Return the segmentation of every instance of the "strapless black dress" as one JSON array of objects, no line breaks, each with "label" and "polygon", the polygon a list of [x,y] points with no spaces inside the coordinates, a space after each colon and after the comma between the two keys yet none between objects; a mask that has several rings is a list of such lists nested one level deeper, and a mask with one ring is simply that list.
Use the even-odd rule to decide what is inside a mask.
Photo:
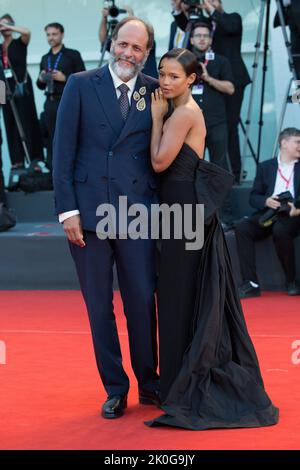
[{"label": "strapless black dress", "polygon": [[257,357],[248,332],[233,275],[228,251],[218,212],[233,181],[232,176],[224,170],[210,163],[199,159],[197,154],[185,143],[172,165],[161,176],[160,203],[184,205],[200,203],[205,205],[205,241],[202,250],[186,251],[186,238],[162,240],[158,289],[158,310],[160,353],[160,366],[162,409],[166,413],[146,424],[150,426],[167,425],[196,430],[215,428],[256,427],[274,425],[278,420],[278,409],[274,407],[264,388]]}]

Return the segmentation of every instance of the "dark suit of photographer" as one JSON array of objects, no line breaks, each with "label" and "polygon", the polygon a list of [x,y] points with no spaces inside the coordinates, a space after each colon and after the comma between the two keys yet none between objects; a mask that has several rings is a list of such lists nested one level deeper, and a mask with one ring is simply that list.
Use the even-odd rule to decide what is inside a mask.
[{"label": "dark suit of photographer", "polygon": [[275,198],[282,192],[289,191],[296,200],[300,195],[300,130],[294,129],[286,129],[280,135],[280,156],[261,163],[258,167],[256,176],[250,196],[250,205],[259,211],[249,218],[243,219],[236,227],[236,238],[240,261],[243,284],[240,290],[240,296],[243,298],[261,295],[256,271],[255,254],[255,241],[264,239],[272,235],[278,257],[284,270],[289,295],[300,295],[300,286],[296,281],[294,240],[300,233],[300,210],[292,207],[290,213],[286,212],[279,214],[277,219],[270,227],[262,227],[259,222],[260,217],[270,209],[276,210],[282,205]]},{"label": "dark suit of photographer", "polygon": [[[291,34],[290,38],[291,42],[291,46],[292,54],[299,55],[299,57],[294,57],[294,62],[296,74],[298,79],[300,79],[300,4],[299,0],[281,0],[284,16],[285,23],[289,26]],[[274,28],[280,26],[280,19],[277,11],[274,21]]]},{"label": "dark suit of photographer", "polygon": [[6,197],[5,190],[4,177],[2,167],[3,166],[2,159],[2,142],[3,144],[2,136],[2,132],[0,128],[0,204],[6,204]]},{"label": "dark suit of photographer", "polygon": [[223,168],[229,170],[227,158],[228,148],[227,115],[226,112],[226,102],[225,97],[234,93],[233,77],[229,61],[224,57],[211,51],[211,31],[205,23],[196,23],[192,32],[191,41],[194,53],[197,57],[202,68],[202,80],[198,85],[194,86],[192,91],[193,97],[203,111],[207,131],[206,140],[206,147],[209,149],[210,161]]},{"label": "dark suit of photographer", "polygon": [[79,52],[75,50],[66,48],[63,44],[64,30],[63,26],[59,24],[54,23],[49,25],[45,28],[49,44],[51,45],[50,51],[42,57],[40,65],[40,74],[36,84],[41,90],[45,90],[46,100],[44,107],[44,123],[48,133],[47,158],[47,167],[52,170],[52,144],[54,136],[57,112],[66,83],[71,74],[84,71],[85,67],[83,61]]},{"label": "dark suit of photographer", "polygon": [[[241,158],[239,136],[238,128],[245,87],[251,82],[251,80],[241,54],[241,47],[243,30],[242,17],[237,13],[229,13],[224,12],[221,0],[207,0],[199,7],[208,14],[213,25],[214,30],[212,47],[215,53],[227,57],[231,65],[234,80],[235,92],[232,96],[227,96],[226,100],[226,104],[228,131],[228,151],[233,173],[238,182],[240,178],[241,168]],[[185,30],[187,26],[188,20],[185,14],[181,12],[175,12],[174,17],[178,25],[181,29]],[[200,9],[199,16],[203,15]]]},{"label": "dark suit of photographer", "polygon": [[[229,170],[228,157],[228,129],[227,124],[226,101],[225,97],[234,93],[233,77],[230,64],[227,58],[214,53],[211,49],[212,42],[210,25],[203,23],[195,23],[191,38],[194,53],[197,57],[202,71],[200,83],[194,86],[192,90],[193,97],[203,112],[207,131],[205,145],[209,152],[210,161],[224,169]],[[221,217],[225,228],[229,229],[233,221],[233,217],[231,203],[231,198],[229,194],[224,204]]]}]

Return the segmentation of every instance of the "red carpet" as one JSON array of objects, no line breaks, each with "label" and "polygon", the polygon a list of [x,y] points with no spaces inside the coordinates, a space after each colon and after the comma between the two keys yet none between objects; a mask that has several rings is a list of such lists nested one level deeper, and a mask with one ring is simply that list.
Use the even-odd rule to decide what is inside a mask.
[{"label": "red carpet", "polygon": [[273,401],[280,409],[280,423],[275,427],[257,429],[217,430],[196,432],[165,428],[149,429],[142,423],[157,415],[158,409],[138,405],[136,383],[130,368],[125,324],[119,294],[114,297],[126,367],[132,379],[129,401],[129,409],[123,418],[111,421],[103,420],[99,415],[101,404],[106,397],[99,380],[95,364],[87,319],[81,296],[78,292],[0,292],[0,340],[6,344],[6,365],[0,365],[0,449],[171,449],[300,449],[300,443],[300,366],[292,363],[292,343],[300,338],[300,299],[288,297],[283,294],[266,294],[261,298],[244,301],[244,308],[249,329],[257,350],[266,387]]}]

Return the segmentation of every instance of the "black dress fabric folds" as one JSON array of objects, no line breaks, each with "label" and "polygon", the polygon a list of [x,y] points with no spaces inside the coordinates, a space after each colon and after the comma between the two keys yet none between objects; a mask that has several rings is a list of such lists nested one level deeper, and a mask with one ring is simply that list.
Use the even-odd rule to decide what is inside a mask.
[{"label": "black dress fabric folds", "polygon": [[187,199],[205,205],[205,241],[201,251],[183,254],[182,245],[173,245],[181,241],[169,240],[162,240],[161,265],[158,289],[158,306],[160,349],[162,408],[164,414],[145,424],[149,426],[167,425],[194,430],[201,430],[213,428],[246,428],[275,425],[278,420],[278,409],[274,407],[265,390],[256,353],[248,332],[233,274],[225,238],[218,216],[218,212],[233,181],[233,177],[226,171],[198,158],[197,154],[185,143],[178,156],[162,177],[161,197],[160,203],[187,203]]}]

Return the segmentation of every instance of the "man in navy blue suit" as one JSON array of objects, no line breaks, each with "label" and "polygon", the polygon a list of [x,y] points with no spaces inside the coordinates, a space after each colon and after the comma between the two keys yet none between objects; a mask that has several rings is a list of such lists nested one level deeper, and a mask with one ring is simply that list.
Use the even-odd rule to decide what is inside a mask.
[{"label": "man in navy blue suit", "polygon": [[153,240],[125,238],[117,226],[115,235],[105,239],[97,236],[97,225],[100,218],[95,214],[99,205],[112,204],[119,218],[119,196],[126,196],[129,208],[132,204],[143,203],[148,209],[155,200],[156,182],[150,159],[151,119],[151,93],[159,86],[156,80],[141,73],[153,44],[153,29],[144,22],[134,17],[128,17],[118,23],[113,34],[110,65],[100,69],[73,74],[66,85],[58,113],[54,143],[54,164],[53,175],[57,213],[67,236],[88,311],[98,369],[108,397],[102,408],[102,416],[106,418],[117,418],[123,415],[127,402],[129,379],[122,365],[122,358],[113,308],[113,264],[116,263],[120,289],[127,321],[132,366],[138,382],[140,404],[159,404],[157,361],[155,293],[155,244]]},{"label": "man in navy blue suit", "polygon": [[250,205],[256,209],[257,213],[239,223],[236,228],[236,238],[240,261],[243,283],[240,289],[240,298],[257,297],[261,294],[255,264],[255,241],[272,236],[278,257],[285,273],[288,295],[300,295],[300,285],[296,280],[296,269],[294,245],[294,240],[300,233],[300,210],[290,203],[290,211],[279,213],[277,219],[273,224],[266,227],[260,225],[259,219],[270,209],[275,210],[279,209],[281,205],[277,198],[279,194],[289,191],[294,199],[300,198],[300,130],[295,128],[287,128],[281,132],[279,139],[280,151],[278,158],[273,158],[262,163],[258,166],[257,173],[250,196]]}]

